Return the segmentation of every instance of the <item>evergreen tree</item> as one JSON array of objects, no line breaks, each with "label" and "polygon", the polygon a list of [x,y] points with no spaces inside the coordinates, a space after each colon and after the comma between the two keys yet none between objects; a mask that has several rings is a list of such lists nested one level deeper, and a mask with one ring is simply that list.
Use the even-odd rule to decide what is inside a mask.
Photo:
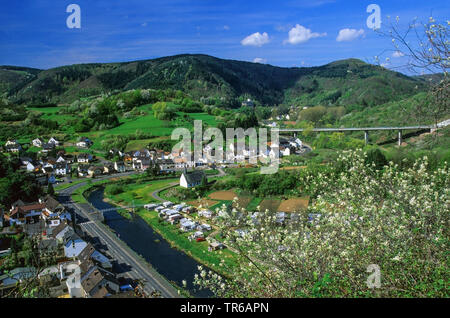
[{"label": "evergreen tree", "polygon": [[49,183],[47,189],[47,194],[53,196],[55,193],[53,186],[51,183]]}]

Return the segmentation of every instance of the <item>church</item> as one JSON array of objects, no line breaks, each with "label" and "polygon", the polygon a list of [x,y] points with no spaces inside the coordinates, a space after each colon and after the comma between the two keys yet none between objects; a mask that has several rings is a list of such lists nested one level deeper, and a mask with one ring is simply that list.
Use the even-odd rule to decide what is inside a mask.
[{"label": "church", "polygon": [[186,188],[193,188],[197,186],[201,185],[203,178],[206,178],[206,173],[205,175],[204,171],[196,170],[189,172],[187,171],[186,166],[180,178],[180,186]]}]

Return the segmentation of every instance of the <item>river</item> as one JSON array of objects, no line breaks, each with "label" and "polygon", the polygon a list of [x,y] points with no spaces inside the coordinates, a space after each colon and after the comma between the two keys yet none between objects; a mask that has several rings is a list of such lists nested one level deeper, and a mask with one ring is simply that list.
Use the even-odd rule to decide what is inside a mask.
[{"label": "river", "polygon": [[[197,290],[193,284],[194,274],[198,273],[198,269],[199,263],[181,251],[171,247],[169,243],[156,232],[140,217],[136,216],[129,220],[119,214],[116,210],[104,212],[105,223],[119,235],[121,240],[123,241],[138,254],[143,256],[147,262],[151,264],[160,274],[170,281],[176,282],[178,286],[182,286],[183,279],[187,282],[187,288],[192,295],[196,297],[211,297],[212,293],[207,290]],[[98,210],[115,208],[109,203],[103,201],[104,195],[104,188],[99,188],[89,194],[88,201]]]}]

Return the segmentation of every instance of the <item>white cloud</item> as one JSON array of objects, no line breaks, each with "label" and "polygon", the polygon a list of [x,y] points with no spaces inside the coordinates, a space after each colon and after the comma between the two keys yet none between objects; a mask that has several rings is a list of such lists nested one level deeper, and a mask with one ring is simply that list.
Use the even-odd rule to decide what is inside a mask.
[{"label": "white cloud", "polygon": [[289,37],[288,39],[284,41],[284,43],[297,44],[306,42],[312,38],[322,37],[327,35],[327,33],[322,33],[322,34],[314,32],[313,32],[309,29],[308,29],[301,25],[297,24],[296,26],[289,31]]},{"label": "white cloud", "polygon": [[230,27],[228,25],[224,25],[223,28],[223,29],[228,31],[229,29],[230,31]]},{"label": "white cloud", "polygon": [[142,27],[146,27],[148,24],[149,23],[145,22],[141,24]]},{"label": "white cloud", "polygon": [[269,36],[265,31],[262,35],[260,32],[256,32],[256,33],[250,35],[245,38],[241,41],[241,44],[244,46],[256,46],[260,47],[265,44],[269,43]]},{"label": "white cloud", "polygon": [[352,41],[358,38],[359,37],[364,35],[364,30],[362,29],[359,30],[346,28],[347,29],[341,29],[336,39],[336,41],[340,42],[345,41]]},{"label": "white cloud", "polygon": [[392,55],[392,57],[396,58],[403,57],[405,54],[400,51],[395,51]]},{"label": "white cloud", "polygon": [[265,63],[267,63],[267,59],[261,58],[256,58],[252,61],[255,63],[267,64]]}]

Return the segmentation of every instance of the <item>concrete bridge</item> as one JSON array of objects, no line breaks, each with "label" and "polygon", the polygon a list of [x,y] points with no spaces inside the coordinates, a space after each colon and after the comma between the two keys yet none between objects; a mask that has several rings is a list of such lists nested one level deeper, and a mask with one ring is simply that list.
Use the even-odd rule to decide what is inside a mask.
[{"label": "concrete bridge", "polygon": [[[401,145],[403,136],[403,131],[408,130],[429,130],[431,131],[436,129],[436,126],[432,125],[421,125],[419,126],[415,126],[393,127],[374,127],[352,128],[314,128],[310,131],[317,132],[346,132],[363,131],[364,135],[365,143],[368,144],[369,140],[369,131],[398,131],[398,145]],[[298,133],[310,129],[294,128],[273,128],[272,130],[278,131],[281,133],[292,133],[293,131],[295,137]]]}]

